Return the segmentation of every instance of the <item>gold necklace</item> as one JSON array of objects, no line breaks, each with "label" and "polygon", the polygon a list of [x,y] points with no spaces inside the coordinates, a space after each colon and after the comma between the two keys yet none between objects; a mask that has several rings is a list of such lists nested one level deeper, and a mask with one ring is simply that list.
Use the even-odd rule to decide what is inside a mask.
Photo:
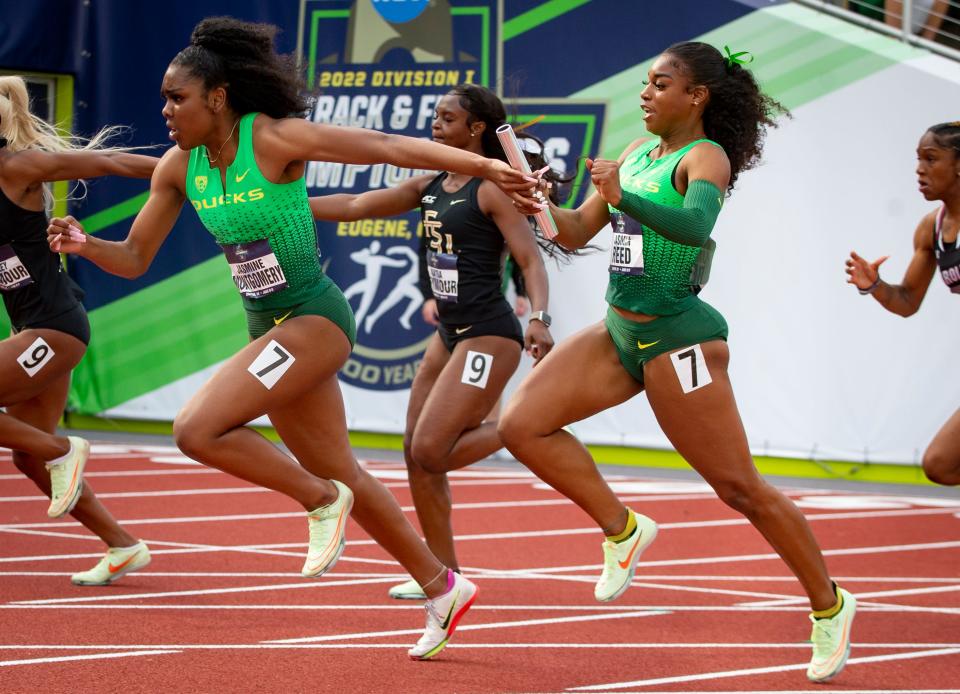
[{"label": "gold necklace", "polygon": [[216,156],[211,159],[209,155],[209,148],[207,151],[208,162],[212,164],[218,161],[225,145],[231,138],[238,125],[240,118],[238,118],[235,122],[228,136],[221,145]]}]

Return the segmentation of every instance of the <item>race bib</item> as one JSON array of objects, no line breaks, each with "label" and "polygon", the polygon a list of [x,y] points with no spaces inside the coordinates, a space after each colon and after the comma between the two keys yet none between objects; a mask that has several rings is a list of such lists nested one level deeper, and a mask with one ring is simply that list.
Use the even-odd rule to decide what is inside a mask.
[{"label": "race bib", "polygon": [[436,300],[454,303],[458,302],[458,281],[457,256],[453,254],[435,253],[431,251],[428,254],[428,272],[432,292]]},{"label": "race bib", "polygon": [[221,246],[229,264],[234,282],[241,294],[247,298],[258,299],[286,288],[288,283],[281,266],[266,238],[248,243],[240,244],[227,244]]},{"label": "race bib", "polygon": [[644,274],[643,247],[642,224],[618,211],[613,211],[611,215],[611,222],[613,229],[613,243],[611,247],[609,273],[640,276]]},{"label": "race bib", "polygon": [[33,281],[27,269],[16,254],[10,244],[0,245],[0,290],[5,291],[11,291],[31,284]]},{"label": "race bib", "polygon": [[945,283],[952,293],[960,293],[960,249],[953,249],[946,251],[940,251],[937,255],[937,261],[942,280]]}]

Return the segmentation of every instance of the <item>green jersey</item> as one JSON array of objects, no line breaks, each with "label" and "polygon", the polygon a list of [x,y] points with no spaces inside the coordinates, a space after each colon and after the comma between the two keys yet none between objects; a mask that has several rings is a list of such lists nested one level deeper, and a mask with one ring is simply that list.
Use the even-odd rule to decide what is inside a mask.
[{"label": "green jersey", "polygon": [[[609,269],[610,276],[606,297],[609,304],[631,311],[651,315],[674,315],[690,308],[698,301],[690,283],[691,270],[701,249],[671,241],[617,209],[609,207],[613,236]],[[658,140],[645,143],[630,153],[619,169],[621,188],[660,205],[681,208],[685,199],[673,186],[673,174],[682,157],[699,142],[714,142],[702,139],[690,143],[680,150],[652,160],[649,153],[660,144]]]},{"label": "green jersey", "polygon": [[201,221],[224,251],[235,283],[248,310],[264,310],[297,305],[312,297],[329,282],[320,265],[315,223],[310,209],[303,177],[290,183],[278,184],[266,179],[257,166],[254,154],[252,131],[256,113],[248,113],[240,119],[238,151],[234,162],[227,168],[225,187],[219,169],[210,165],[205,147],[191,149],[186,180],[186,192]]}]

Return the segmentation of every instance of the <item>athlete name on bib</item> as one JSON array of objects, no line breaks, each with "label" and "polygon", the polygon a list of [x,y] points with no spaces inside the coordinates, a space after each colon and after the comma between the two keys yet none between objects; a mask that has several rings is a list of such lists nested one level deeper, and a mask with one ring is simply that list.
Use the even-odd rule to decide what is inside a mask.
[{"label": "athlete name on bib", "polygon": [[240,293],[247,298],[258,299],[286,288],[289,285],[282,269],[266,238],[251,242],[240,244],[226,244],[221,246],[229,263],[233,279]]},{"label": "athlete name on bib", "polygon": [[437,300],[453,303],[458,303],[458,283],[459,279],[457,265],[457,256],[453,254],[440,254],[430,251],[428,255],[428,273],[430,280],[432,293]]},{"label": "athlete name on bib", "polygon": [[7,291],[11,291],[33,283],[33,280],[28,271],[14,251],[10,244],[0,245],[0,290]]},{"label": "athlete name on bib", "polygon": [[613,228],[613,243],[610,250],[610,256],[609,273],[633,275],[644,275],[644,269],[642,225],[620,212],[616,212],[611,215],[611,221]]},{"label": "athlete name on bib", "polygon": [[960,249],[953,249],[946,251],[941,251],[938,255],[937,261],[942,280],[945,283],[952,293],[960,293]]}]

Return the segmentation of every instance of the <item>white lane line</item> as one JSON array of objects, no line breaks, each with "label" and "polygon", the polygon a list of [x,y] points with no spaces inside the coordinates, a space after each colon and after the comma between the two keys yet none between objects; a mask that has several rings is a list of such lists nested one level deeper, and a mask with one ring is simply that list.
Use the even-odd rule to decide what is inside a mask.
[{"label": "white lane line", "polygon": [[[77,610],[310,610],[318,611],[331,610],[383,609],[388,610],[421,608],[423,604],[414,601],[413,605],[376,605],[366,604],[359,606],[336,604],[287,605],[281,604],[258,605],[254,604],[114,604],[69,604],[57,603],[36,605],[30,604],[0,603],[0,610],[40,610],[44,609]],[[735,606],[646,605],[638,607],[653,613],[688,613],[700,615],[710,613],[730,613],[742,615],[748,613],[807,614],[809,608],[788,606],[778,607],[746,608]],[[916,608],[903,606],[865,605],[858,604],[858,613],[870,612],[892,614],[923,612],[931,614],[960,614],[960,609],[942,608]],[[562,607],[554,606],[526,607],[502,606],[474,606],[474,610],[494,609],[498,611],[543,609],[547,611],[563,611]],[[601,606],[585,608],[598,611]]]},{"label": "white lane line", "polygon": [[[808,669],[808,662],[798,664],[789,664],[767,667],[704,673],[699,674],[657,678],[568,688],[566,691],[601,691],[634,687],[644,687],[656,685],[707,680],[729,677],[776,673],[787,671]],[[847,665],[872,663],[960,654],[960,648],[945,648],[906,653],[892,654],[848,659]]]},{"label": "white lane line", "polygon": [[660,590],[699,593],[706,593],[712,595],[727,595],[739,597],[751,597],[764,596],[772,599],[771,602],[783,601],[788,604],[794,600],[794,596],[772,594],[758,591],[745,591],[729,589],[721,589],[714,586],[683,586],[652,582],[645,576],[634,578],[630,586]]},{"label": "white lane line", "polygon": [[[180,489],[174,490],[123,492],[113,492],[97,493],[97,497],[101,499],[144,498],[186,496],[194,496],[253,493],[272,493],[272,490],[260,487],[247,486],[243,487],[215,488]],[[38,496],[8,497],[0,497],[0,503],[11,502],[24,502],[49,501],[48,497],[42,495]]]},{"label": "white lane line", "polygon": [[[121,525],[213,522],[232,522],[240,520],[262,520],[292,518],[303,518],[303,513],[292,512],[286,513],[242,514],[134,519],[117,519]],[[819,514],[806,515],[807,521],[834,520],[867,519],[937,515],[953,515],[950,509],[919,509]],[[749,521],[744,518],[668,523],[659,524],[660,530],[675,529],[699,529],[748,525]],[[557,499],[490,503],[486,504],[453,505],[454,511],[466,508],[475,509],[485,509],[553,505],[573,505],[568,499]],[[36,528],[45,529],[63,527],[79,527],[76,521],[12,524],[0,524],[0,528]],[[639,501],[650,500],[650,497],[621,497],[621,501]],[[409,513],[414,511],[414,506],[405,506],[401,509]],[[528,536],[538,536],[540,532],[530,532]],[[599,530],[592,528],[593,533],[599,534]],[[581,532],[589,532],[586,528]]]},{"label": "white lane line", "polygon": [[[294,572],[185,572],[155,571],[151,569],[145,569],[137,572],[138,576],[148,575],[152,577],[187,578],[277,578],[289,579],[298,575]],[[402,581],[409,578],[406,573],[386,572],[381,573],[373,572],[359,572],[355,573],[331,571],[323,574],[324,578],[341,577],[374,578],[372,577],[391,578]],[[0,571],[0,577],[9,576],[61,577],[69,576],[77,572],[64,571],[60,572],[24,571]]]},{"label": "white lane line", "polygon": [[0,661],[0,667],[9,666],[30,665],[85,660],[93,660],[139,656],[146,656],[177,653],[180,651],[174,650],[152,650],[148,651],[135,651],[123,653],[108,653],[92,655],[81,655],[41,658],[21,660],[4,661]]},{"label": "white lane line", "polygon": [[[929,594],[960,591],[960,585],[951,585],[947,586],[939,586],[882,591],[864,592],[858,592],[854,595],[859,600],[865,599],[923,595]],[[806,603],[807,598],[792,597],[779,601],[759,601],[742,604],[746,606],[757,606],[781,604]]]},{"label": "white lane line", "polygon": [[[534,619],[477,624],[459,625],[458,631],[465,631],[554,624],[564,624],[655,616],[668,614],[662,610],[657,609],[611,614],[598,614],[570,617]],[[287,644],[323,642],[361,639],[386,636],[421,634],[423,629],[406,629],[375,632],[364,632],[348,634],[332,634],[320,636],[288,639],[265,640],[260,643],[275,644]]]},{"label": "white lane line", "polygon": [[[796,584],[797,580],[794,576],[734,575],[647,574],[637,577],[637,580],[662,582],[666,581],[742,582],[749,583],[778,582]],[[222,578],[245,577],[270,578],[275,577],[290,578],[292,572],[223,572],[157,571],[146,569],[137,574],[163,577],[209,577]],[[855,576],[833,576],[834,580],[843,584],[866,583],[892,583],[896,584],[913,583],[920,584],[935,583],[960,584],[960,578],[946,577],[895,577]],[[76,572],[66,571],[0,571],[0,576],[48,576],[55,577],[70,576]],[[398,579],[404,580],[408,578],[407,573],[376,573],[366,572],[362,574],[348,574],[367,576],[394,576]],[[66,537],[97,540],[98,538],[85,536],[62,535]],[[497,578],[510,579],[510,576],[491,575],[484,578]],[[81,557],[91,557],[100,555],[86,554],[69,556]],[[287,545],[265,545],[270,547],[287,546],[297,546],[291,543]],[[328,573],[324,576],[348,575],[346,574]],[[792,602],[807,600],[797,596]],[[159,541],[151,540],[150,545],[161,544]],[[787,603],[783,601],[770,601],[771,604]],[[259,545],[250,547],[263,547]]]},{"label": "white lane line", "polygon": [[[85,472],[83,478],[103,478],[175,475],[198,475],[221,474],[227,479],[233,479],[218,470],[207,468],[199,469],[180,469],[136,470]],[[516,479],[493,479],[469,478],[448,481],[451,487],[471,487],[508,486],[516,484],[524,484],[526,480]],[[98,493],[98,497],[109,498],[112,494],[114,498],[123,498],[123,496],[154,496],[163,495],[164,491],[150,492]],[[0,502],[31,501],[43,500],[49,501],[48,497],[39,495],[30,496],[0,497]],[[406,482],[383,482],[384,486],[389,488],[406,489],[410,486]],[[10,474],[0,476],[0,480],[18,480],[23,481],[27,479],[24,475]],[[258,487],[250,487],[258,491],[272,491]],[[176,490],[185,493],[193,490]]]},{"label": "white lane line", "polygon": [[161,592],[149,593],[138,593],[118,595],[105,595],[78,597],[44,599],[21,601],[11,601],[10,605],[62,605],[78,603],[88,603],[118,600],[116,601],[152,598],[171,598],[189,596],[255,592],[264,591],[327,588],[348,585],[355,585],[388,583],[396,580],[395,576],[364,579],[351,578],[335,581],[320,581],[305,578],[299,583],[265,585]]},{"label": "white lane line", "polygon": [[89,534],[67,533],[61,532],[21,529],[13,529],[0,527],[0,532],[5,532],[13,534],[19,534],[35,536],[54,537],[81,540],[90,540],[103,543],[97,536]]},{"label": "white lane line", "polygon": [[[566,643],[499,643],[473,643],[455,644],[460,648],[515,648],[586,649],[600,648],[605,649],[719,649],[791,649],[810,650],[809,643],[787,643],[783,644],[749,643],[673,643],[653,644],[646,642],[624,643]],[[247,644],[87,644],[0,644],[0,650],[131,650],[154,649],[198,650],[212,649],[237,650],[243,649],[268,650],[329,648],[331,644],[317,643],[292,644],[263,642]],[[928,647],[924,644],[857,644],[855,648],[905,648]],[[928,644],[934,648],[960,648],[960,644]],[[818,688],[817,693],[825,691]],[[841,690],[846,692],[854,690]]]},{"label": "white lane line", "polygon": [[[305,515],[303,512],[285,512],[281,513],[244,514],[174,517],[137,519],[118,519],[118,523],[124,526],[146,524],[167,524],[209,522],[232,522],[244,520],[269,520],[295,518],[303,519]],[[43,529],[68,527],[73,528],[81,527],[77,521],[67,521],[63,522],[7,524],[0,525],[0,530],[7,529]]]},{"label": "white lane line", "polygon": [[[185,547],[180,550],[159,550],[159,552],[178,553],[225,551],[283,556],[301,556],[302,552],[286,552],[253,546],[230,546],[167,542],[145,539],[148,545],[152,543],[163,546]],[[673,566],[710,565],[721,563],[774,560],[780,560],[774,552],[765,554],[720,556],[640,562],[638,566],[644,568]],[[960,547],[960,541],[952,542],[924,543],[909,545],[881,546],[824,550],[823,555],[830,556],[872,554],[940,549],[952,549]],[[463,567],[478,574],[509,576],[527,576],[546,573],[553,574],[596,571],[597,564],[510,570],[498,570],[475,567]],[[100,557],[96,554],[62,555],[0,558],[0,563],[31,562],[58,559],[67,559]],[[345,557],[344,561],[388,565],[397,565],[393,560]],[[578,581],[591,580],[572,576],[568,579],[554,574],[553,579]],[[535,531],[525,534],[531,537],[538,537],[542,534]],[[302,514],[278,514],[279,515],[292,515],[301,519]],[[642,574],[636,580],[646,580]],[[0,531],[8,529],[0,525]],[[471,536],[456,536],[461,539]]]},{"label": "white lane line", "polygon": [[[809,694],[814,691],[818,694],[958,694],[958,689],[885,689],[881,690],[869,689],[823,689],[821,684],[815,689],[793,690],[750,690],[749,694]],[[709,690],[711,694],[744,694],[744,690],[722,691]],[[644,690],[644,694],[677,694],[677,690],[664,691]]]},{"label": "white lane line", "polygon": [[[646,568],[654,567],[696,565],[771,560],[780,560],[779,556],[773,552],[764,554],[730,555],[639,562],[638,567]],[[867,554],[892,552],[923,551],[934,549],[952,549],[960,547],[960,540],[951,542],[921,543],[911,545],[881,546],[824,550],[823,554],[829,556]],[[574,572],[597,571],[598,564],[577,565],[507,570],[483,569],[476,567],[462,567],[466,570],[486,572],[499,575]],[[636,580],[642,580],[646,577],[641,573]]]},{"label": "white lane line", "polygon": [[[145,476],[151,477],[169,475],[198,475],[225,474],[218,470],[210,468],[203,468],[199,469],[172,469],[138,470],[96,471],[84,471],[84,478],[136,477]],[[27,478],[21,474],[0,474],[0,480],[26,480]]]}]

